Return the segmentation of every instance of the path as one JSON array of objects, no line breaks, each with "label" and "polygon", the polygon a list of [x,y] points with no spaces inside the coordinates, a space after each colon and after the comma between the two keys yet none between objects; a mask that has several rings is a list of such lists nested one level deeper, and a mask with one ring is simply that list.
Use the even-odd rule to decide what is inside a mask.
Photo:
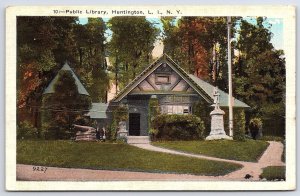
[{"label": "path", "polygon": [[283,151],[283,145],[279,142],[270,142],[269,146],[257,163],[230,160],[200,155],[185,153],[158,147],[147,144],[133,144],[138,147],[149,150],[192,157],[238,164],[244,165],[242,169],[235,171],[224,176],[201,176],[182,174],[172,174],[158,173],[138,172],[120,171],[100,170],[67,168],[47,167],[47,171],[45,173],[41,172],[33,172],[33,166],[29,165],[17,164],[17,176],[18,180],[25,180],[46,181],[51,180],[78,181],[104,181],[113,180],[117,181],[124,180],[166,180],[170,181],[183,180],[221,180],[246,180],[244,175],[249,174],[253,176],[252,180],[259,180],[258,175],[262,172],[262,168],[269,166],[281,166],[286,165],[281,160],[281,155]]},{"label": "path", "polygon": [[225,162],[244,165],[243,166],[243,168],[239,170],[230,173],[224,176],[221,176],[220,179],[224,178],[230,180],[245,180],[244,178],[246,174],[249,174],[254,177],[250,180],[259,180],[259,176],[262,172],[262,168],[269,166],[282,166],[286,165],[281,161],[281,156],[283,152],[283,144],[280,142],[270,141],[269,144],[270,144],[261,157],[258,162],[250,162],[231,160],[213,157],[202,155],[186,153],[173,150],[154,146],[150,144],[133,144],[134,146],[148,150],[167,153],[180,155],[185,156],[198,158]]}]

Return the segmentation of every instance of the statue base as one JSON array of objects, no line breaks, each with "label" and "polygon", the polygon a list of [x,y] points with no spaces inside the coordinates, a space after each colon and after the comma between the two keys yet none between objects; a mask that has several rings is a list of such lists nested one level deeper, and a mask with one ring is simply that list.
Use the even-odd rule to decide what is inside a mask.
[{"label": "statue base", "polygon": [[228,140],[232,140],[232,137],[231,137],[227,135],[226,134],[224,130],[224,125],[223,116],[225,113],[224,111],[219,108],[216,108],[210,113],[211,117],[211,131],[209,135],[210,136],[207,136],[205,140],[219,140],[223,139]]}]

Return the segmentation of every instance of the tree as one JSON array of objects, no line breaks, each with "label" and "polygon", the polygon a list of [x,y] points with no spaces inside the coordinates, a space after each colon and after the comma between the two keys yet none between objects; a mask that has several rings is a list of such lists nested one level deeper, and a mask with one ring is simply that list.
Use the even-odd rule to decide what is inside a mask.
[{"label": "tree", "polygon": [[78,123],[82,124],[84,120],[84,114],[88,111],[91,106],[91,100],[89,96],[79,94],[77,84],[76,86],[75,80],[70,71],[61,70],[59,73],[59,77],[57,81],[54,85],[54,93],[46,96],[43,101],[43,109],[45,110],[43,120],[44,134],[47,139],[68,139],[72,136],[74,136],[72,132],[72,125]]},{"label": "tree", "polygon": [[[175,18],[169,17],[164,17],[161,19],[164,30],[164,38],[165,52],[181,65],[181,67],[191,74],[197,75],[198,77],[210,82],[214,81],[216,85],[224,89],[227,82],[226,72],[227,64],[227,21],[226,17],[183,17],[178,20],[176,25]],[[238,18],[233,18],[233,24],[232,31],[235,32],[234,28],[233,28]],[[216,75],[213,78],[213,70]]]},{"label": "tree", "polygon": [[109,88],[109,78],[107,72],[107,64],[105,58],[105,44],[106,40],[105,35],[106,26],[104,22],[101,18],[89,18],[88,23],[84,25],[78,24],[74,27],[74,31],[76,43],[76,51],[75,56],[77,57],[77,61],[74,63],[77,65],[75,68],[77,72],[81,77],[82,80],[90,94],[93,101],[96,102],[106,102],[106,93]]},{"label": "tree", "polygon": [[[236,46],[239,51],[234,67],[235,67],[234,83],[235,85],[234,89],[237,96],[251,106],[252,112],[252,116],[256,117],[260,117],[265,121],[270,120],[278,122],[281,122],[281,125],[274,129],[284,129],[285,113],[285,60],[283,51],[275,49],[270,41],[271,41],[272,34],[269,29],[264,26],[265,18],[259,17],[256,20],[256,24],[252,24],[244,20],[241,20],[241,25],[239,33],[240,35]],[[264,122],[263,124],[269,124]]]},{"label": "tree", "polygon": [[122,86],[126,84],[131,80],[135,78],[137,73],[141,72],[149,62],[151,59],[151,53],[153,49],[153,45],[157,35],[159,31],[144,17],[114,17],[109,20],[109,29],[113,32],[111,40],[109,43],[109,49],[110,55],[112,62],[116,62],[116,58],[118,62],[114,64],[115,68],[111,71],[117,72],[122,75],[123,80],[119,81]]},{"label": "tree", "polygon": [[69,41],[68,34],[72,25],[76,22],[76,18],[72,17],[17,17],[17,95],[18,121],[29,120],[37,127],[39,119],[39,109],[41,102],[42,93],[45,87],[52,78],[54,73],[58,70],[57,62],[62,59],[61,55],[66,53],[68,45],[61,44]]}]

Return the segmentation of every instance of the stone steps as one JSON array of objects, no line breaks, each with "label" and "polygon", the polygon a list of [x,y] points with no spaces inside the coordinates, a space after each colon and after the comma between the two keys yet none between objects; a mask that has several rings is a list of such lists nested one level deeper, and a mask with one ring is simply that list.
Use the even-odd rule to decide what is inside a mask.
[{"label": "stone steps", "polygon": [[127,136],[127,143],[130,144],[148,144],[150,143],[150,139],[149,136]]}]

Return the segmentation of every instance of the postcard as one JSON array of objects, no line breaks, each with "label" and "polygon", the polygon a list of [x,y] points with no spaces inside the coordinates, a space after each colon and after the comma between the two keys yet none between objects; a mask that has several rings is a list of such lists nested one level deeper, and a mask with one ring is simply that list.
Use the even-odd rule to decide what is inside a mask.
[{"label": "postcard", "polygon": [[175,191],[194,190],[296,190],[296,160],[295,43],[295,6],[173,6],[23,6],[7,7],[6,13],[6,190],[11,191],[64,191],[85,190],[110,191],[171,190]]}]

